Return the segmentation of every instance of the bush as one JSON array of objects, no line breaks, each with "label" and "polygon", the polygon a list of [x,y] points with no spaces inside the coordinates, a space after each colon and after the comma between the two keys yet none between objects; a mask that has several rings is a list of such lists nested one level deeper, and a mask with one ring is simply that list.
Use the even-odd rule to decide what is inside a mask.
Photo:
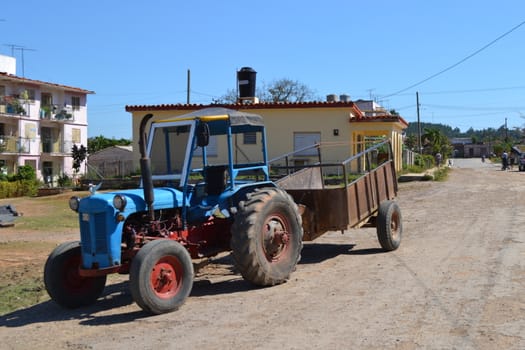
[{"label": "bush", "polygon": [[442,167],[434,171],[433,178],[434,176],[434,181],[444,181],[447,179],[450,168],[448,167]]},{"label": "bush", "polygon": [[425,155],[417,154],[414,161],[415,165],[424,168],[422,169],[427,169],[431,168],[434,164],[434,157],[431,155]]},{"label": "bush", "polygon": [[19,166],[17,173],[9,176],[3,175],[0,179],[0,198],[8,198],[26,196],[33,196],[37,194],[39,183],[36,179],[36,174],[34,169],[30,166],[26,165],[27,166]]},{"label": "bush", "polygon": [[26,165],[18,167],[18,169],[16,177],[17,180],[36,180],[36,173],[34,169],[30,166],[29,165]]},{"label": "bush", "polygon": [[39,185],[38,181],[34,180],[22,180],[18,181],[0,181],[0,198],[9,198],[25,196],[32,196],[36,195]]},{"label": "bush", "polygon": [[72,186],[72,179],[66,174],[62,174],[57,180],[59,186],[61,187],[65,187]]}]

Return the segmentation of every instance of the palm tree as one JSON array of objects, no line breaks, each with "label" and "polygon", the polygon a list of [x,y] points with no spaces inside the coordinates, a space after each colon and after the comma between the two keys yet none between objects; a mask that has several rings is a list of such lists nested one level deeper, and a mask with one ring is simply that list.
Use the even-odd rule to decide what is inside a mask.
[{"label": "palm tree", "polygon": [[451,153],[452,147],[448,139],[439,129],[435,128],[425,128],[424,133],[422,137],[423,153],[434,155],[438,153],[442,154],[445,157]]}]

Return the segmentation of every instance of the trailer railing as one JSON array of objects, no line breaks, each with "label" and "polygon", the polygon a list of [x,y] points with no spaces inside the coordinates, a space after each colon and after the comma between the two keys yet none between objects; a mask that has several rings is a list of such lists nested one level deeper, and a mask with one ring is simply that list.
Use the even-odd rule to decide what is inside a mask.
[{"label": "trailer railing", "polygon": [[[317,176],[321,183],[316,184],[316,188],[328,186],[347,186],[354,181],[363,175],[370,172],[378,167],[387,163],[393,163],[393,154],[390,140],[386,139],[376,143],[357,153],[341,161],[333,161],[325,162],[322,158],[330,155],[330,148],[343,147],[350,149],[349,143],[318,143],[297,150],[272,159],[269,161],[272,180],[279,182],[285,181],[285,177],[290,177],[299,178],[297,172],[302,172],[307,173],[318,172]],[[297,155],[313,149],[316,149],[317,157],[303,157]],[[355,147],[358,148],[364,148],[364,143]]]}]

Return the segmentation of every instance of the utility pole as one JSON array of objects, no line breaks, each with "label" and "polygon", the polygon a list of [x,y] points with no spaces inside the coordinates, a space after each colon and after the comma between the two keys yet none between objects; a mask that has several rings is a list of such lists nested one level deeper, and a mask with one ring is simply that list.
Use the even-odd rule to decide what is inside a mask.
[{"label": "utility pole", "polygon": [[507,122],[507,118],[505,118],[505,142],[508,143],[508,133]]},{"label": "utility pole", "polygon": [[422,154],[421,139],[421,131],[420,116],[420,112],[419,95],[417,91],[416,93],[416,97],[417,113],[417,117],[418,135],[418,153]]},{"label": "utility pole", "polygon": [[187,102],[186,102],[189,106],[190,102],[190,69],[188,69],[187,72]]}]

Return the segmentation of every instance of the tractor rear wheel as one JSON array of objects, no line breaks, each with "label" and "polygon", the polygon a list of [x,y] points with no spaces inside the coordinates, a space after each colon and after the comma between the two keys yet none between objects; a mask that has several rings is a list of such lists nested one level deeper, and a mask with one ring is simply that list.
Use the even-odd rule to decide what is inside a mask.
[{"label": "tractor rear wheel", "polygon": [[190,255],[187,251],[180,243],[170,240],[162,239],[150,242],[144,245],[139,251],[132,261],[130,272],[130,287],[133,298],[138,305],[144,310],[150,313],[157,314],[165,313],[177,310],[183,304],[190,293],[193,285],[194,271]]},{"label": "tractor rear wheel", "polygon": [[376,227],[378,239],[381,246],[385,251],[391,251],[395,250],[400,246],[403,228],[402,221],[401,211],[397,203],[393,201],[385,201],[380,204],[377,218]]},{"label": "tractor rear wheel", "polygon": [[79,275],[79,269],[81,265],[81,250],[79,241],[64,243],[56,247],[49,256],[45,264],[44,271],[44,281],[46,290],[52,299],[60,305],[67,308],[76,308],[89,305],[95,302],[102,293],[106,283],[106,276],[88,277],[83,277]]},{"label": "tractor rear wheel", "polygon": [[234,218],[234,222],[231,230],[232,236],[231,247],[236,267],[245,279],[256,285],[265,286],[279,284],[285,282],[294,270],[300,258],[303,234],[302,221],[296,205],[290,195],[278,188],[263,188],[247,195],[247,200],[239,203],[238,211]]}]

